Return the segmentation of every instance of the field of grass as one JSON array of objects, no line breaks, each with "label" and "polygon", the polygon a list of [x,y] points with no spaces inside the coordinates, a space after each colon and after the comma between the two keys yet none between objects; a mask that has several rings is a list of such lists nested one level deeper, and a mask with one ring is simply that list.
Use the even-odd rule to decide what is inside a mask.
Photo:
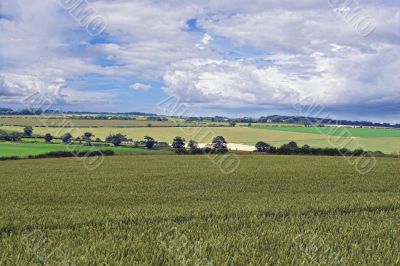
[{"label": "field of grass", "polygon": [[223,174],[204,156],[153,155],[149,156],[123,156],[107,157],[101,167],[94,171],[87,171],[75,158],[30,160],[0,162],[0,265],[56,265],[61,263],[79,265],[316,265],[397,265],[400,261],[400,197],[399,158],[379,158],[376,168],[367,175],[361,175],[342,158],[288,156],[242,155],[240,169],[228,176]]},{"label": "field of grass", "polygon": [[394,129],[372,128],[346,128],[324,127],[310,127],[288,126],[254,126],[254,128],[269,130],[273,130],[289,132],[294,132],[316,134],[320,134],[332,136],[347,137],[372,138],[382,138],[395,137],[400,138],[400,129]]},{"label": "field of grass", "polygon": [[37,155],[46,153],[50,152],[63,151],[75,151],[73,152],[82,151],[112,150],[117,154],[126,154],[143,153],[166,152],[159,150],[150,150],[138,148],[116,147],[112,146],[106,147],[101,146],[97,147],[93,146],[84,146],[72,145],[54,144],[32,143],[20,143],[0,142],[0,157],[7,157],[14,156],[25,157],[31,155]]}]

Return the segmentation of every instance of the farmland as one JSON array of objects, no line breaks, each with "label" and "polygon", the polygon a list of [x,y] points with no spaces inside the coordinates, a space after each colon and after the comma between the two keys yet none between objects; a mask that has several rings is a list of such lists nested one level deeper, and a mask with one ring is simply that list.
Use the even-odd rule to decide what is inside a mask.
[{"label": "farmland", "polygon": [[[213,136],[220,135],[224,136],[228,142],[241,144],[252,145],[259,141],[264,141],[273,145],[279,146],[290,141],[295,141],[300,145],[308,144],[314,147],[333,147],[338,143],[347,143],[346,147],[353,149],[360,147],[366,150],[370,150],[374,151],[379,150],[386,153],[400,152],[400,137],[397,135],[400,130],[394,129],[350,129],[355,136],[346,134],[345,137],[332,136],[318,132],[312,128],[298,127],[277,126],[273,127],[209,127],[198,128],[160,127],[143,127],[129,128],[107,127],[90,128],[88,127],[80,128],[34,127],[34,133],[43,135],[49,133],[55,136],[60,136],[68,131],[75,137],[81,136],[85,132],[91,132],[98,138],[105,139],[109,134],[122,133],[135,140],[140,140],[146,135],[152,136],[157,140],[170,143],[175,136],[183,136],[186,140],[193,139],[200,142],[210,142]],[[0,129],[12,130],[22,132],[23,127],[7,126],[2,126]]]},{"label": "farmland", "polygon": [[164,127],[175,126],[178,124],[173,121],[160,121],[120,120],[94,120],[72,119],[53,118],[43,117],[39,119],[32,117],[0,117],[0,125],[19,126],[26,126],[39,127],[45,125],[49,127],[114,127],[146,127],[150,124],[153,126]]},{"label": "farmland", "polygon": [[324,127],[310,127],[288,126],[255,126],[255,128],[263,129],[268,130],[274,130],[281,131],[302,133],[319,134],[334,136],[347,136],[363,138],[384,138],[395,137],[400,138],[400,129],[395,129],[373,128],[346,128]]},{"label": "farmland", "polygon": [[[343,158],[325,157],[246,155],[240,156],[241,163],[239,169],[229,176],[223,174],[204,156],[153,155],[149,156],[125,156],[107,157],[99,169],[88,172],[75,158],[31,160],[0,162],[0,265],[58,264],[62,261],[76,265],[89,264],[171,265],[182,264],[218,265],[222,264],[285,265],[296,264],[395,265],[400,261],[399,229],[400,203],[400,165],[397,158],[378,158],[376,169],[365,175],[360,175]],[[57,255],[49,256],[54,250],[58,251]]]},{"label": "farmland", "polygon": [[99,147],[93,146],[65,145],[61,144],[55,144],[33,143],[20,143],[0,142],[0,157],[9,157],[14,156],[25,157],[31,155],[37,155],[51,152],[66,151],[71,151],[75,152],[82,151],[90,151],[109,150],[113,150],[117,154],[125,154],[148,153],[152,153],[163,152],[158,150],[151,150],[136,148],[119,147],[107,146],[108,147],[100,146]]}]

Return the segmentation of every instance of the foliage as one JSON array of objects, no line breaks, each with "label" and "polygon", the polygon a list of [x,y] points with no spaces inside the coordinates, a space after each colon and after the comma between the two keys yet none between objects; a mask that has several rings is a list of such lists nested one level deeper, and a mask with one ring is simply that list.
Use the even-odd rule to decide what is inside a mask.
[{"label": "foliage", "polygon": [[269,150],[270,146],[270,145],[265,142],[261,141],[257,142],[255,146],[258,152],[267,152]]},{"label": "foliage", "polygon": [[33,129],[31,126],[28,126],[23,129],[24,133],[24,136],[27,137],[32,137]]},{"label": "foliage", "polygon": [[188,147],[192,150],[197,149],[199,145],[197,144],[199,143],[193,140],[190,140],[188,143]]},{"label": "foliage", "polygon": [[92,137],[94,137],[94,135],[90,132],[85,132],[82,137],[85,142],[87,145],[91,145]]},{"label": "foliage", "polygon": [[154,138],[153,138],[149,136],[145,136],[144,139],[145,143],[145,147],[148,149],[152,149],[154,147],[155,143],[155,142]]},{"label": "foliage", "polygon": [[71,143],[73,137],[72,136],[70,133],[65,133],[62,137],[62,141],[64,144],[68,144]]},{"label": "foliage", "polygon": [[117,134],[108,136],[106,139],[106,142],[110,142],[115,146],[120,146],[122,142],[123,142],[127,140],[125,135],[124,135],[120,133]]},{"label": "foliage", "polygon": [[19,142],[23,136],[24,135],[18,132],[10,131],[8,131],[0,130],[0,141],[4,141]]},{"label": "foliage", "polygon": [[214,149],[222,149],[227,147],[227,143],[224,137],[222,136],[218,136],[214,137],[212,141],[212,145]]},{"label": "foliage", "polygon": [[49,143],[55,138],[49,133],[47,133],[44,137],[45,141]]},{"label": "foliage", "polygon": [[175,137],[172,143],[172,147],[175,149],[184,149],[185,147],[185,139],[181,137],[177,136],[178,137]]}]

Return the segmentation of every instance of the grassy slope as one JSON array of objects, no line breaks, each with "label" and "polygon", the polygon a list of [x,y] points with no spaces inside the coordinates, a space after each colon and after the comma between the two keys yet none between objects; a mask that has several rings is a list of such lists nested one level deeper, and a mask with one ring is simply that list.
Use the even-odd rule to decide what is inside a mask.
[{"label": "grassy slope", "polygon": [[30,143],[18,143],[0,142],[0,157],[6,156],[4,157],[16,156],[25,157],[29,155],[35,155],[42,154],[50,152],[59,151],[77,151],[112,150],[119,154],[142,153],[157,152],[161,152],[161,151],[141,149],[136,148],[114,147],[96,147],[78,146],[72,145],[68,146],[61,144],[52,144]]},{"label": "grassy slope", "polygon": [[[398,218],[400,214],[400,165],[398,159],[378,159],[377,167],[369,175],[361,176],[343,158],[282,156],[253,156],[240,156],[242,166],[231,176],[223,175],[205,156],[165,156],[109,157],[97,171],[88,172],[76,158],[0,162],[0,259],[0,263],[26,265],[39,262],[38,258],[45,257],[56,248],[60,248],[66,261],[80,264],[156,264],[175,265],[185,263],[189,265],[211,263],[217,265],[225,263],[262,265],[317,264],[333,264],[336,259],[344,265],[392,265],[400,262]],[[56,264],[55,257],[46,258],[45,263]],[[38,246],[39,239],[46,239],[44,247]]]}]

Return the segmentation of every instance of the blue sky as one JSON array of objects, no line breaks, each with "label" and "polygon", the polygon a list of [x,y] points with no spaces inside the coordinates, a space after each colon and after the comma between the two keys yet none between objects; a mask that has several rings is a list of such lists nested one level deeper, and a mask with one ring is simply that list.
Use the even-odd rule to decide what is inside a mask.
[{"label": "blue sky", "polygon": [[342,119],[400,122],[400,34],[400,5],[398,1],[331,1],[309,0],[300,1],[278,0],[253,0],[251,4],[237,0],[226,1],[120,0],[64,0],[54,1],[2,0],[0,8],[1,37],[0,42],[0,106],[20,108],[22,99],[38,91],[53,101],[55,109],[67,110],[128,112],[135,111],[158,112],[157,103],[172,95],[189,105],[195,115],[255,116],[277,114],[301,115],[293,106],[300,104],[307,106],[318,104],[324,106],[323,111]]}]

